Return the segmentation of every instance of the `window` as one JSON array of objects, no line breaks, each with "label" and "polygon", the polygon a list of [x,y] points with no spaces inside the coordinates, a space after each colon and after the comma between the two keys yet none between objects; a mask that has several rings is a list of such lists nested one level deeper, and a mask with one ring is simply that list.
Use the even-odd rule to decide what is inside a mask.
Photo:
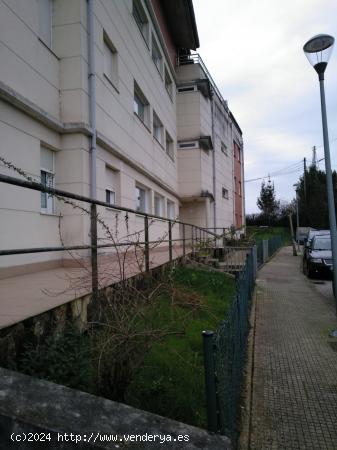
[{"label": "window", "polygon": [[117,182],[118,172],[107,166],[105,168],[105,177],[106,181],[105,198],[106,203],[113,205],[117,204],[116,203],[116,192]]},{"label": "window", "polygon": [[135,190],[136,200],[136,210],[140,212],[145,212],[145,214],[148,210],[148,191],[142,187],[136,186]]},{"label": "window", "polygon": [[237,193],[237,179],[235,175],[234,180],[234,192]]},{"label": "window", "polygon": [[164,128],[163,130],[163,125],[156,113],[153,110],[153,135],[156,140],[162,145],[163,145],[163,134]]},{"label": "window", "polygon": [[238,192],[241,197],[242,193],[241,181],[239,181],[238,186],[239,190],[238,188]]},{"label": "window", "polygon": [[118,65],[117,52],[114,46],[113,46],[106,33],[104,31],[103,38],[104,64],[104,74],[112,84],[116,87],[118,83]]},{"label": "window", "polygon": [[178,146],[180,149],[193,148],[198,148],[198,143],[196,141],[192,141],[190,142],[182,142],[178,144]]},{"label": "window", "polygon": [[229,197],[229,193],[227,189],[223,187],[222,190],[222,197],[226,199],[230,198]]},{"label": "window", "polygon": [[221,149],[222,153],[223,153],[227,156],[228,156],[228,152],[227,147],[222,141],[221,144]]},{"label": "window", "polygon": [[189,85],[190,86],[186,86],[178,87],[177,90],[179,92],[184,92],[195,91],[197,90],[197,86]]},{"label": "window", "polygon": [[[54,152],[51,150],[41,146],[40,161],[41,169],[40,173],[41,177],[41,183],[45,186],[53,188],[54,186],[54,175],[55,177],[54,168]],[[41,192],[41,212],[50,214],[54,214],[54,200],[53,196],[45,192]]]},{"label": "window", "polygon": [[234,141],[233,143],[234,145],[233,144],[234,154],[234,158],[238,160],[240,163],[241,161],[241,150],[239,145]]},{"label": "window", "polygon": [[140,89],[136,82],[134,84],[134,112],[144,124],[148,127],[149,127],[149,104],[146,98]]},{"label": "window", "polygon": [[166,152],[171,159],[174,160],[174,148],[173,141],[171,137],[167,131],[166,132]]},{"label": "window", "polygon": [[167,200],[167,215],[168,219],[174,220],[175,218],[175,206],[173,201]]},{"label": "window", "polygon": [[155,39],[153,35],[152,36],[152,59],[158,70],[161,75],[162,75],[162,68],[163,58],[156,40]]},{"label": "window", "polygon": [[165,68],[165,87],[171,99],[172,99],[173,93],[173,83],[170,75],[166,67]]},{"label": "window", "polygon": [[135,20],[142,35],[147,45],[148,45],[149,39],[149,23],[145,12],[140,0],[133,0],[133,8],[132,12]]},{"label": "window", "polygon": [[38,0],[38,8],[39,30],[39,36],[42,41],[50,48],[52,47],[52,14],[53,0]]},{"label": "window", "polygon": [[163,206],[164,208],[164,198],[158,194],[155,194],[154,199],[154,214],[161,217],[164,215]]}]

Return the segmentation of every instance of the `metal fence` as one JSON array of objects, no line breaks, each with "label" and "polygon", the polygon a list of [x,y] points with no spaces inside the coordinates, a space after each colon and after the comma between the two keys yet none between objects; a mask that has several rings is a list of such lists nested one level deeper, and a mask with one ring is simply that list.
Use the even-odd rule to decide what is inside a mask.
[{"label": "metal fence", "polygon": [[267,262],[270,257],[283,245],[283,241],[282,236],[277,235],[267,240],[262,240],[257,242],[256,247],[257,245],[257,266],[259,267],[266,262]]},{"label": "metal fence", "polygon": [[[252,295],[254,286],[256,267],[256,260],[261,252],[262,243],[259,250],[259,246],[246,249],[245,258],[245,263],[236,276],[236,291],[225,319],[216,331],[203,331],[203,337],[205,372],[205,379],[208,425],[210,431],[222,433],[231,438],[234,447],[238,437],[238,427],[240,411],[240,402],[247,346],[247,340],[249,329],[249,318]],[[269,247],[271,256],[282,244],[282,239],[276,235],[271,241]]]},{"label": "metal fence", "polygon": [[[19,187],[35,191],[44,192],[66,204],[79,205],[88,204],[86,208],[81,207],[82,211],[86,211],[89,221],[89,230],[90,242],[86,245],[69,245],[0,249],[0,256],[17,255],[56,252],[90,250],[89,261],[91,272],[91,290],[94,298],[98,297],[99,283],[99,272],[98,268],[100,251],[111,250],[118,248],[125,249],[135,246],[144,254],[144,271],[148,272],[151,266],[150,256],[151,248],[159,243],[167,246],[167,260],[172,261],[174,257],[174,249],[176,245],[181,245],[181,257],[203,246],[213,246],[217,239],[222,239],[222,234],[218,235],[207,229],[195,225],[174,220],[148,213],[108,203],[69,192],[53,188],[31,180],[15,178],[4,174],[0,174],[0,183]],[[125,213],[125,220],[128,221],[131,215],[144,220],[140,232],[127,236],[121,241],[108,242],[99,238],[97,229],[99,223],[104,229],[108,226],[100,217],[97,207],[104,207],[113,211]],[[155,220],[160,222],[164,231],[159,241],[152,238],[150,231],[151,225]],[[173,230],[179,226],[178,238],[174,238]],[[133,240],[129,237],[133,235]]]}]

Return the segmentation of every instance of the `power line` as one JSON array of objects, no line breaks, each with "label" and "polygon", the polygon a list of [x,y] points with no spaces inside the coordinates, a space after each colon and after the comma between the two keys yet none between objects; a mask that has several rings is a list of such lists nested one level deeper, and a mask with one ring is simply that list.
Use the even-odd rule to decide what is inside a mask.
[{"label": "power line", "polygon": [[302,169],[303,164],[303,161],[302,161],[297,162],[273,172],[271,172],[267,175],[253,179],[245,180],[246,183],[249,182],[257,181],[271,177],[279,176],[297,172]]},{"label": "power line", "polygon": [[[252,182],[263,180],[269,177],[273,177],[295,173],[301,170],[302,171],[303,164],[303,159],[288,166],[287,166],[273,172],[271,172],[267,175],[258,177],[253,179],[246,180],[243,182],[247,183]],[[318,163],[324,160],[325,159],[324,157],[315,161]],[[329,141],[331,143],[337,141],[337,138],[334,138]],[[316,146],[315,147],[316,149],[321,148],[323,147],[323,143],[322,145]]]}]

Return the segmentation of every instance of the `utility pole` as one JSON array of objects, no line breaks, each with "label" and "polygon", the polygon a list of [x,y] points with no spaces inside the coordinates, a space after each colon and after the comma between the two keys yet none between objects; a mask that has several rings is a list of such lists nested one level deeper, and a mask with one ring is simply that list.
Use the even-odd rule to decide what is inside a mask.
[{"label": "utility pole", "polygon": [[290,211],[288,215],[290,226],[291,236],[292,240],[293,254],[293,256],[297,256],[297,252],[296,249],[294,233],[292,219],[292,214]]},{"label": "utility pole", "polygon": [[307,171],[306,164],[306,159],[305,157],[303,161],[304,165],[304,192],[305,202],[307,197],[306,181],[306,169]]},{"label": "utility pole", "polygon": [[316,150],[316,146],[313,146],[313,152],[312,161],[312,165],[316,170],[317,168],[317,161]]}]

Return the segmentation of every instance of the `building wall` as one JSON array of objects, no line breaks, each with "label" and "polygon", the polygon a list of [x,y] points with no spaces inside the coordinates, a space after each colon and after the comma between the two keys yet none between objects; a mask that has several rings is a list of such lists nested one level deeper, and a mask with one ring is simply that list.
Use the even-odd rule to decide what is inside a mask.
[{"label": "building wall", "polygon": [[244,224],[244,219],[243,212],[244,214],[243,205],[243,187],[242,164],[242,149],[238,142],[235,140],[233,141],[234,173],[234,185],[235,205],[234,203],[235,209],[235,228],[241,228]]},{"label": "building wall", "polygon": [[[230,147],[228,127],[224,125],[227,111],[220,112],[217,118],[212,117],[212,102],[210,97],[201,90],[196,80],[208,78],[199,64],[192,64],[174,69],[177,50],[167,27],[159,0],[139,1],[148,22],[148,40],[144,39],[133,14],[133,0],[95,0],[94,5],[94,50],[96,63],[97,169],[97,198],[105,201],[109,169],[114,172],[116,204],[132,209],[136,208],[136,185],[146,189],[148,212],[155,213],[155,196],[162,198],[162,216],[168,216],[168,202],[174,203],[174,217],[202,226],[213,227],[213,202],[210,196],[215,195],[217,210],[217,227],[229,226],[236,212],[240,210],[239,200],[233,207],[233,173],[231,154],[225,155],[220,151],[223,142]],[[90,196],[90,134],[88,66],[88,20],[87,2],[83,0],[58,0],[53,2],[50,43],[42,32],[39,20],[38,0],[0,0],[0,127],[1,131],[0,154],[34,179],[40,182],[41,170],[41,148],[44,147],[54,153],[54,187],[86,196]],[[55,199],[54,209],[47,214],[41,210],[41,193],[1,184],[0,210],[1,218],[0,244],[2,248],[36,247],[86,244],[90,241],[90,220],[87,212]],[[100,213],[119,239],[136,232],[137,238],[144,239],[144,219],[136,214],[117,213],[104,208],[98,208]],[[70,256],[64,253],[36,253],[0,259],[0,267],[17,266],[34,262],[58,262]],[[145,124],[134,111],[135,85],[140,89],[147,102],[148,120]],[[150,236],[154,239],[164,236],[167,231],[167,224],[156,220],[151,226]],[[164,139],[161,145],[154,136],[154,111],[161,121]],[[153,38],[156,42],[163,57],[161,74],[153,60]],[[186,139],[196,140],[198,146],[192,150],[177,150],[177,142]],[[112,52],[113,74],[108,76],[105,64],[107,44]],[[176,79],[178,84],[191,83],[197,89],[176,95]],[[200,136],[211,136],[215,150],[200,148]],[[165,132],[172,138],[172,154],[167,154]],[[215,158],[217,186],[213,194],[213,154]],[[165,87],[165,69],[172,82],[171,93]],[[222,198],[222,186],[228,186],[229,199]],[[16,176],[15,172],[0,166],[0,172]],[[105,238],[105,227],[99,227],[99,238]],[[174,228],[174,237],[178,236],[179,229]],[[83,251],[80,256],[86,257],[89,252]],[[87,210],[89,205],[79,205]]]},{"label": "building wall", "polygon": [[[214,96],[213,116],[214,122],[214,141],[215,155],[216,199],[216,227],[223,228],[229,228],[233,223],[234,200],[233,193],[233,154],[231,142],[231,124],[227,108],[222,103],[217,96]],[[227,190],[224,193],[223,189]]]},{"label": "building wall", "polygon": [[[40,112],[42,116],[56,123],[55,127],[42,124],[27,113],[21,112],[6,102],[0,102],[0,124],[2,131],[0,154],[39,181],[40,177],[40,150],[43,145],[55,152],[55,187],[88,196],[90,191],[89,160],[90,139],[87,132],[89,119],[87,1],[78,0],[58,0],[53,4],[52,39],[49,48],[39,35],[38,4],[37,0],[0,0],[0,83]],[[141,1],[149,22],[149,36],[154,36],[163,55],[163,64],[172,79],[172,96],[165,89],[164,73],[160,74],[152,59],[152,42],[145,42],[132,13],[132,1],[96,0],[95,4],[95,45],[97,101],[96,105],[98,145],[97,160],[97,195],[100,200],[105,200],[106,166],[118,172],[117,203],[132,209],[136,208],[135,187],[137,182],[149,190],[148,212],[154,213],[154,193],[163,196],[163,215],[167,215],[167,200],[173,202],[176,217],[179,211],[176,145],[176,108],[174,74],[171,69],[171,62],[167,61],[156,30],[163,34],[161,38],[173,58],[172,44],[162,16],[159,25],[153,23],[145,2]],[[0,206],[2,230],[0,238],[2,248],[53,246],[60,246],[59,223],[61,224],[62,239],[66,245],[89,243],[89,219],[87,214],[56,200],[53,215],[41,214],[40,194],[32,191],[16,188],[2,184]],[[1,258],[0,267],[60,259],[67,256],[58,252]],[[118,69],[116,79],[111,82],[104,73],[103,43],[105,34],[117,53]],[[134,84],[135,80],[149,102],[149,123],[146,127],[134,113]],[[153,110],[157,114],[173,141],[173,159],[165,152],[165,139],[161,146],[153,135]],[[121,236],[136,230],[143,230],[144,220],[137,216],[129,218],[128,231],[120,219]],[[107,210],[103,214],[110,223],[116,223],[115,214]],[[165,234],[167,227],[156,224],[155,235]],[[79,132],[65,133],[64,128],[68,126],[81,128]],[[1,173],[16,174],[1,167]]]},{"label": "building wall", "polygon": [[[240,219],[241,224],[243,220],[243,197],[236,193],[234,187],[234,171],[241,184],[243,179],[242,166],[238,167],[234,157],[233,144],[234,137],[241,145],[242,137],[234,122],[227,105],[217,93],[216,89],[212,88],[213,95],[209,98],[201,93],[200,86],[200,79],[206,80],[208,76],[201,63],[196,62],[199,58],[193,58],[194,63],[181,65],[177,69],[178,90],[177,99],[178,142],[196,139],[200,136],[208,136],[212,138],[213,149],[209,151],[190,149],[180,149],[178,144],[178,160],[179,192],[186,203],[188,197],[197,197],[204,190],[214,195],[215,203],[211,200],[206,208],[206,202],[201,202],[198,207],[202,209],[209,227],[224,228],[229,228],[233,225],[237,226],[236,213]],[[191,207],[182,206],[181,210],[184,218],[191,217]],[[196,90],[179,92],[180,87],[184,89],[190,86],[194,86]],[[215,178],[215,191],[213,183],[213,174]]]}]

